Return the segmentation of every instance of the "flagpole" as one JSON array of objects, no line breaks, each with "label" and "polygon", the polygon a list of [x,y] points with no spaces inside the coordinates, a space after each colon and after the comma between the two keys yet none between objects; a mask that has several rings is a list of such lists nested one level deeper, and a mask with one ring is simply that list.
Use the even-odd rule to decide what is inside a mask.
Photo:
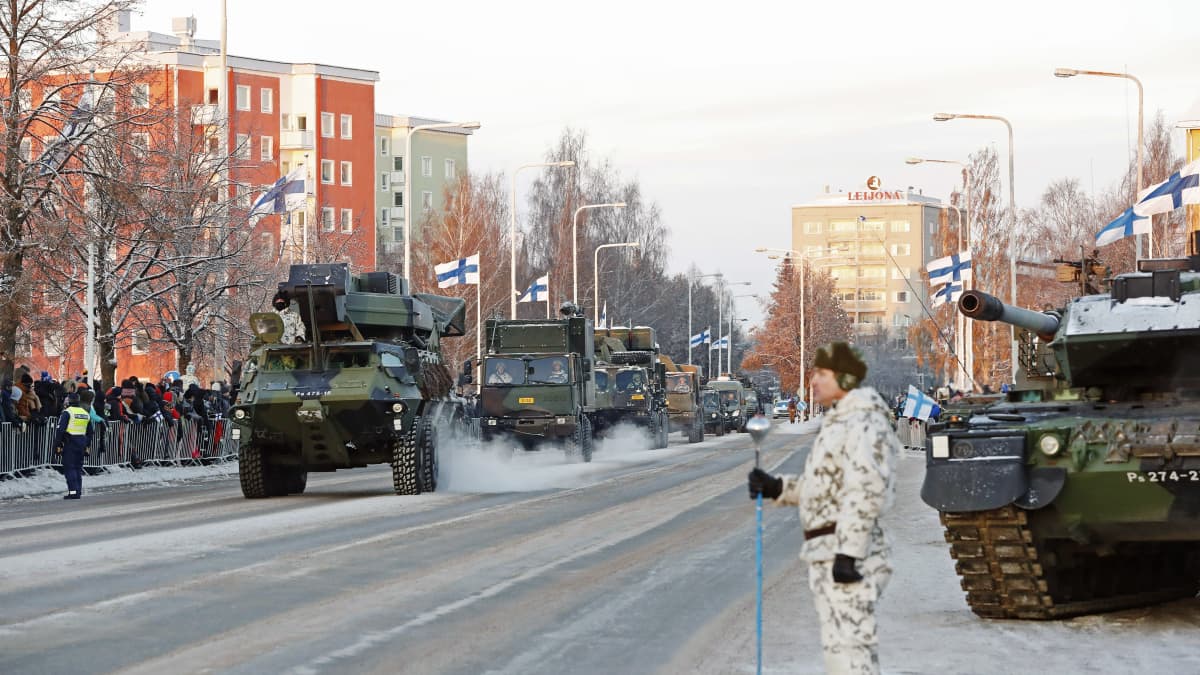
[{"label": "flagpole", "polygon": [[547,273],[546,280],[546,318],[549,319],[551,318],[550,299],[551,298],[550,291],[550,275]]}]

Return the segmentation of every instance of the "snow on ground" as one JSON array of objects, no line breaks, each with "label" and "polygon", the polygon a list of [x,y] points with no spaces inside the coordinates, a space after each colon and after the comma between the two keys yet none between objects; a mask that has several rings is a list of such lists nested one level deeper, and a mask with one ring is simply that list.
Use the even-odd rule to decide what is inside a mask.
[{"label": "snow on ground", "polygon": [[[238,463],[234,461],[209,465],[168,467],[147,466],[137,470],[123,467],[110,467],[107,472],[83,477],[84,495],[93,490],[129,486],[164,486],[191,481],[226,478],[238,475]],[[66,485],[63,475],[52,469],[41,469],[29,477],[0,481],[0,499],[47,497],[65,495]]]}]

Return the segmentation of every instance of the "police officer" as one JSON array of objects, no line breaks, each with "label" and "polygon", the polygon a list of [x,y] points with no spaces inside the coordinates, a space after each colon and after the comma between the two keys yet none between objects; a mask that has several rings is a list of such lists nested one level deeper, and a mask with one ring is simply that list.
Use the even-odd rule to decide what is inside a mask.
[{"label": "police officer", "polygon": [[895,464],[901,447],[891,425],[887,405],[874,389],[860,386],[868,370],[857,349],[841,341],[819,348],[814,360],[813,388],[815,401],[829,408],[801,475],[773,476],[757,468],[748,475],[751,498],[760,494],[782,505],[797,505],[805,531],[801,556],[809,565],[809,582],[820,621],[823,652],[828,673],[879,673],[875,612],[877,602],[891,575],[889,548],[878,520],[893,500]]},{"label": "police officer", "polygon": [[93,427],[89,410],[93,401],[93,394],[90,389],[84,389],[69,399],[69,405],[60,416],[58,430],[54,444],[56,451],[61,457],[68,491],[63,499],[80,499],[82,494],[82,470],[84,457],[90,454],[89,449],[92,437]]}]

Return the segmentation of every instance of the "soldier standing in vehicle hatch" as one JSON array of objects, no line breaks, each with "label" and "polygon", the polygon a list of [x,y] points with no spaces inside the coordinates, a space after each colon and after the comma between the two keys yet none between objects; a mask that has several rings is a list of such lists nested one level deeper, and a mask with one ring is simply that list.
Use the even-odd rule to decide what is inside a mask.
[{"label": "soldier standing in vehicle hatch", "polygon": [[887,405],[874,389],[859,386],[868,371],[858,350],[843,342],[834,342],[817,350],[812,381],[815,401],[829,408],[801,475],[773,476],[756,467],[748,476],[751,498],[763,495],[781,505],[798,505],[805,532],[801,556],[809,565],[809,582],[821,625],[821,640],[828,673],[874,674],[879,672],[875,610],[878,601],[891,576],[890,550],[879,521],[893,500],[895,467],[901,447],[890,423]]}]

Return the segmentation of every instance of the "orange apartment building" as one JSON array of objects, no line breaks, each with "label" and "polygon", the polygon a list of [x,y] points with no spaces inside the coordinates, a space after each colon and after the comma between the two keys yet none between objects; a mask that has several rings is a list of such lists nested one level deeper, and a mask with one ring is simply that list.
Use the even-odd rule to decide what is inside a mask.
[{"label": "orange apartment building", "polygon": [[[226,144],[239,160],[230,169],[230,183],[244,186],[237,195],[239,206],[249,207],[252,200],[282,175],[303,164],[307,167],[308,209],[280,216],[266,216],[244,226],[253,227],[256,246],[279,251],[279,256],[290,261],[344,259],[360,270],[370,268],[376,255],[374,124],[376,71],[308,63],[288,63],[228,55],[226,73],[221,72],[218,42],[195,39],[195,18],[175,19],[173,35],[130,31],[129,12],[119,12],[112,25],[122,43],[135,49],[145,75],[130,90],[134,106],[168,106],[189,117],[196,130],[227,130]],[[54,336],[25,335],[14,360],[65,378],[83,370],[83,340],[64,339],[61,332]],[[155,380],[177,367],[174,348],[145,333],[119,341],[117,378],[131,376]],[[226,364],[213,364],[213,354],[196,354],[194,361],[203,382],[220,378],[237,354],[226,355]],[[221,102],[221,77],[227,94]]]}]

